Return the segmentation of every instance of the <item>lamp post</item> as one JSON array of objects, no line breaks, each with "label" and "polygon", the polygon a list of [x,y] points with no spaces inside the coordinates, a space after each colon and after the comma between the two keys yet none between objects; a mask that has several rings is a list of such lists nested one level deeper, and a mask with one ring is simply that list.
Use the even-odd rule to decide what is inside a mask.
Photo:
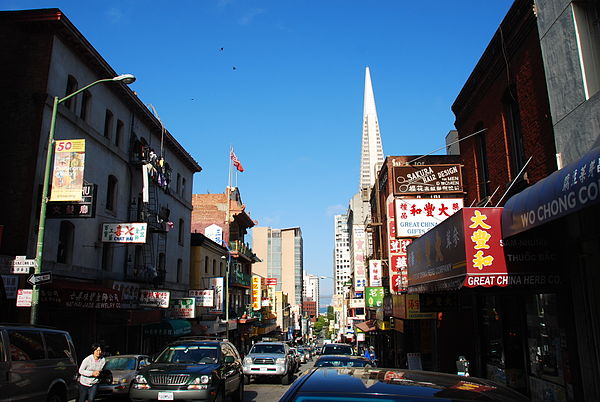
[{"label": "lamp post", "polygon": [[[229,250],[228,251],[225,278],[224,282],[225,292],[225,299],[224,306],[225,310],[226,332],[226,339],[229,340],[229,286],[228,281],[229,283],[229,277],[231,257]],[[225,256],[221,256],[222,260],[226,258]]]},{"label": "lamp post", "polygon": [[[54,139],[57,113],[59,104],[68,100],[91,87],[98,84],[108,82],[121,82],[125,84],[132,84],[136,79],[132,74],[124,74],[113,78],[104,79],[98,80],[62,98],[55,96],[53,100],[53,105],[50,128],[48,139],[47,151],[43,182],[42,193],[36,250],[34,274],[40,274],[42,271],[42,259],[44,240],[46,213],[51,170],[54,148]],[[34,326],[37,322],[38,309],[39,301],[39,285],[33,285],[32,296],[32,302],[30,319],[30,323]]]}]

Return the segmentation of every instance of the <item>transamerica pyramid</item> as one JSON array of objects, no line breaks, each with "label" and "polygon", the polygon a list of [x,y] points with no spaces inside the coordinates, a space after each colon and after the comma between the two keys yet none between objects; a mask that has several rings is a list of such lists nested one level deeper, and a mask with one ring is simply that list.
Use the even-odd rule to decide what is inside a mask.
[{"label": "transamerica pyramid", "polygon": [[361,148],[360,187],[361,197],[364,201],[368,201],[371,189],[375,183],[376,174],[384,161],[384,157],[377,114],[376,109],[372,85],[369,67],[366,67],[365,76],[364,104],[363,119],[363,130]]}]

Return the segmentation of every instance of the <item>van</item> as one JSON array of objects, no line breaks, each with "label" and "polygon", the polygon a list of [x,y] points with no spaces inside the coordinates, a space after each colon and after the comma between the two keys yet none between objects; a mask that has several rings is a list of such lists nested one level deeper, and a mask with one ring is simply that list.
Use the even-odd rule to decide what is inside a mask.
[{"label": "van", "polygon": [[77,396],[78,388],[76,380],[78,369],[74,345],[68,332],[45,327],[15,324],[0,324],[0,401],[45,402],[65,402]]}]

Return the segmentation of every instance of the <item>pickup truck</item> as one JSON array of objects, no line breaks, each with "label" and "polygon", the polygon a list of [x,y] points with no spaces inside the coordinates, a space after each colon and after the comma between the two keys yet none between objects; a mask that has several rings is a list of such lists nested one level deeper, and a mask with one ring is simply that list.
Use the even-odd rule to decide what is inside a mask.
[{"label": "pickup truck", "polygon": [[243,371],[245,383],[249,385],[251,378],[261,376],[275,376],[280,378],[282,385],[287,385],[291,382],[295,366],[292,361],[291,351],[288,345],[282,342],[260,342],[254,344],[246,356],[243,361]]}]

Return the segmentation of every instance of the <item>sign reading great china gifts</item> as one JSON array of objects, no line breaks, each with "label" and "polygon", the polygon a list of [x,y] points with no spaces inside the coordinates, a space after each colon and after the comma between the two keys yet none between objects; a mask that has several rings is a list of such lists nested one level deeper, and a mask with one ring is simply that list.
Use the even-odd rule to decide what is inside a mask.
[{"label": "sign reading great china gifts", "polygon": [[463,198],[395,198],[395,222],[396,224],[395,237],[418,237],[437,225],[452,215],[457,211],[463,207]]}]

